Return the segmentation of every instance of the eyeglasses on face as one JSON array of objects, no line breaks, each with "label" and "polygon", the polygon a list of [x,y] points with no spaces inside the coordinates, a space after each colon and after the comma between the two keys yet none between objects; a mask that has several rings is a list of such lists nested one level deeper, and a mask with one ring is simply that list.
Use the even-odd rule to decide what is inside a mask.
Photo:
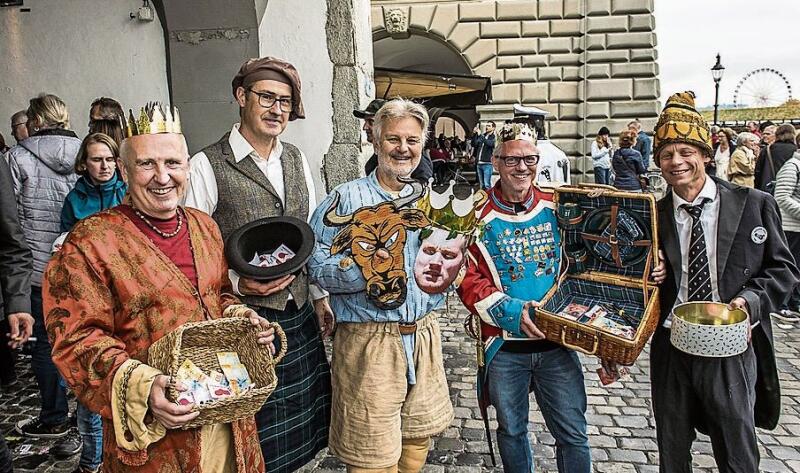
[{"label": "eyeglasses on face", "polygon": [[280,98],[271,93],[258,92],[248,87],[247,91],[255,94],[258,98],[259,105],[268,109],[272,108],[277,101],[279,103],[279,107],[282,112],[291,112],[293,107],[293,100],[290,98]]},{"label": "eyeglasses on face", "polygon": [[514,167],[518,165],[522,161],[528,166],[532,166],[537,165],[539,161],[540,155],[528,155],[524,156],[496,156],[496,158],[502,161],[506,167]]}]

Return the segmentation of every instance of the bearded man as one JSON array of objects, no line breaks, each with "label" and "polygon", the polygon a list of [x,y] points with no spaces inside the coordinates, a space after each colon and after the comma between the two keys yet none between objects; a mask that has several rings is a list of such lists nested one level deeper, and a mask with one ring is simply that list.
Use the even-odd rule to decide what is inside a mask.
[{"label": "bearded man", "polygon": [[311,279],[331,293],[331,303],[337,318],[337,332],[334,339],[332,369],[333,397],[329,449],[345,463],[349,472],[387,471],[417,472],[424,465],[431,438],[448,427],[453,417],[442,359],[440,330],[433,310],[444,302],[441,294],[430,295],[422,291],[410,275],[420,246],[418,229],[427,227],[429,222],[422,210],[406,208],[422,196],[422,185],[409,178],[419,162],[429,122],[424,106],[402,99],[396,99],[386,103],[375,116],[373,145],[378,156],[378,166],[374,172],[363,178],[340,185],[320,205],[313,215],[311,223],[317,237],[317,245],[309,265]]},{"label": "bearded man", "polygon": [[[240,304],[232,294],[219,228],[205,213],[177,205],[185,192],[189,168],[187,146],[174,121],[164,121],[159,110],[151,108],[138,122],[144,130],[131,123],[120,152],[129,198],[124,204],[85,219],[75,225],[60,250],[48,264],[43,281],[44,309],[48,334],[53,344],[53,361],[81,403],[104,418],[103,470],[111,472],[159,472],[166,471],[263,472],[264,463],[257,439],[254,417],[180,431],[181,427],[199,415],[192,404],[180,405],[167,399],[164,392],[169,378],[148,364],[148,348],[159,339],[187,322],[197,322],[227,316],[244,316],[261,329],[258,342],[271,347],[273,335],[266,320]],[[163,126],[165,133],[149,134]]]}]

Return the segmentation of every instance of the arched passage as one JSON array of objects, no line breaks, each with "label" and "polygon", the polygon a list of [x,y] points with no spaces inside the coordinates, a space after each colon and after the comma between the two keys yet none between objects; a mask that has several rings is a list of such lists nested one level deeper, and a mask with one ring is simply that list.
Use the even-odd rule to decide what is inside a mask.
[{"label": "arched passage", "polygon": [[[411,29],[407,38],[400,39],[390,36],[384,28],[373,32],[373,60],[376,70],[382,69],[432,74],[444,77],[453,76],[472,76],[474,73],[467,60],[456,47],[441,37],[427,31]],[[455,120],[468,132],[472,130],[478,122],[478,116],[474,104],[466,103],[462,104],[454,103],[444,107],[431,108],[433,122],[441,116],[446,116]]]},{"label": "arched passage", "polygon": [[442,39],[428,33],[412,30],[408,39],[394,39],[384,31],[376,32],[373,36],[373,58],[375,67],[398,69],[421,72],[463,75],[473,74],[472,70],[461,54]]}]

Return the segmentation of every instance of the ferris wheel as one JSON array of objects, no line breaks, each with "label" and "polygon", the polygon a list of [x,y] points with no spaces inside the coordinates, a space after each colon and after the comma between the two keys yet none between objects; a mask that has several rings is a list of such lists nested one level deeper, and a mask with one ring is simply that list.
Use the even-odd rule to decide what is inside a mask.
[{"label": "ferris wheel", "polygon": [[744,75],[738,83],[735,89],[733,100],[735,107],[774,107],[782,105],[788,100],[792,98],[792,93],[791,86],[787,78],[778,70],[771,68],[760,68],[751,71]]}]

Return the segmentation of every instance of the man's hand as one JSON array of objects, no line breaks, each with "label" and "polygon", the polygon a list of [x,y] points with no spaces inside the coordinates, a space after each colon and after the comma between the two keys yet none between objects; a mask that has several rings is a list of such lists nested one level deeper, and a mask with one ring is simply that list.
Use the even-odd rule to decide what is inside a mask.
[{"label": "man's hand", "polygon": [[752,326],[749,317],[750,316],[748,307],[747,303],[745,299],[741,297],[736,297],[729,303],[728,307],[732,310],[739,309],[744,311],[748,315],[748,344],[751,340],[752,334]]},{"label": "man's hand", "polygon": [[665,255],[663,250],[658,250],[659,264],[651,270],[650,278],[657,284],[661,284],[666,278],[666,272]]},{"label": "man's hand", "polygon": [[8,345],[13,349],[17,348],[27,342],[32,333],[34,322],[34,318],[28,313],[22,312],[18,312],[7,315],[7,317],[10,328],[10,333],[7,335],[9,340]]},{"label": "man's hand", "polygon": [[329,297],[325,297],[314,301],[314,308],[318,321],[320,329],[320,335],[323,340],[331,336],[335,327],[335,318],[329,303]]},{"label": "man's hand", "polygon": [[545,335],[541,331],[533,322],[529,314],[529,309],[539,307],[539,303],[535,301],[530,301],[525,303],[522,310],[520,325],[520,330],[529,337],[535,340],[545,339]]},{"label": "man's hand", "polygon": [[259,296],[267,296],[281,291],[287,287],[295,279],[295,275],[289,275],[273,280],[264,282],[242,277],[240,277],[238,285],[238,290],[240,294]]},{"label": "man's hand", "polygon": [[[155,379],[151,387],[149,398],[149,406],[154,418],[160,422],[166,429],[177,429],[199,416],[200,412],[192,412],[193,404],[184,405],[182,406],[168,400],[165,393],[166,387],[169,383],[170,377],[163,375],[158,375]],[[186,387],[179,383],[175,387],[180,392],[186,391]]]},{"label": "man's hand", "polygon": [[275,330],[270,324],[268,320],[260,316],[250,308],[249,311],[246,315],[252,324],[262,330],[257,334],[258,338],[258,343],[264,345],[268,345],[270,352],[274,355],[276,351],[274,346]]}]

